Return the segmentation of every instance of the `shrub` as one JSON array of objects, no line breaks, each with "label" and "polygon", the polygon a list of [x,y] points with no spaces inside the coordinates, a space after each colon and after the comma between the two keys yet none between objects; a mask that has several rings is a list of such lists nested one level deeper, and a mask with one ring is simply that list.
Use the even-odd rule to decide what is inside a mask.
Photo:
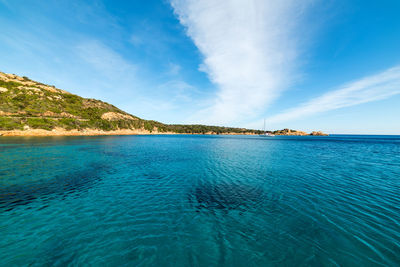
[{"label": "shrub", "polygon": [[21,120],[17,118],[14,118],[0,117],[0,130],[12,130],[17,129],[21,130],[23,129],[23,125],[21,124]]},{"label": "shrub", "polygon": [[51,119],[43,118],[27,118],[26,122],[31,128],[38,129],[52,130],[58,124],[55,120]]}]

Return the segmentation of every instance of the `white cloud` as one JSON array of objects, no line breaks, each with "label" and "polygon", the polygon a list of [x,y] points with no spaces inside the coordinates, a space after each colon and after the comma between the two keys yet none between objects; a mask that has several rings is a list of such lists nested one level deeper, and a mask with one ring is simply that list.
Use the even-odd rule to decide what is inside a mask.
[{"label": "white cloud", "polygon": [[295,63],[298,53],[297,30],[298,23],[311,1],[281,0],[254,0],[250,1],[236,0],[217,1],[213,0],[171,0],[171,4],[180,21],[187,29],[187,33],[205,58],[199,69],[206,72],[212,82],[218,86],[219,90],[213,105],[200,113],[207,116],[206,121],[215,124],[230,123],[254,115],[267,107],[292,80]]},{"label": "white cloud", "polygon": [[400,65],[383,72],[346,84],[333,91],[327,93],[321,96],[311,100],[298,106],[271,117],[267,119],[268,123],[278,123],[304,117],[323,112],[356,105],[369,102],[385,99],[389,97],[400,93]]}]

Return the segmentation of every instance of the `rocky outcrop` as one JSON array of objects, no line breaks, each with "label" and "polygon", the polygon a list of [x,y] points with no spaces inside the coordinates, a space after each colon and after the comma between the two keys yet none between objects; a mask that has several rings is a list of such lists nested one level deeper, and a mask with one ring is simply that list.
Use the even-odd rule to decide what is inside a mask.
[{"label": "rocky outcrop", "polygon": [[274,135],[278,135],[295,136],[304,136],[308,135],[308,133],[301,131],[294,130],[288,129],[284,129],[282,130],[278,130],[273,132]]},{"label": "rocky outcrop", "polygon": [[69,92],[59,89],[58,89],[53,86],[44,84],[34,81],[33,81],[26,77],[21,77],[17,75],[13,74],[9,74],[1,72],[0,73],[0,80],[2,80],[8,82],[16,82],[20,84],[24,85],[25,88],[29,88],[31,86],[35,86],[34,90],[38,89],[36,88],[38,87],[45,90],[55,93],[71,94]]},{"label": "rocky outcrop", "polygon": [[324,133],[321,131],[314,131],[309,134],[312,136],[328,136],[328,134]]},{"label": "rocky outcrop", "polygon": [[320,131],[314,131],[309,134],[307,132],[295,130],[287,129],[282,129],[284,130],[279,130],[272,132],[272,133],[276,135],[293,136],[326,136],[329,134],[326,134]]},{"label": "rocky outcrop", "polygon": [[102,113],[101,119],[112,121],[119,120],[126,120],[124,119],[131,120],[136,120],[138,119],[130,115],[114,112],[107,112],[103,114]]}]

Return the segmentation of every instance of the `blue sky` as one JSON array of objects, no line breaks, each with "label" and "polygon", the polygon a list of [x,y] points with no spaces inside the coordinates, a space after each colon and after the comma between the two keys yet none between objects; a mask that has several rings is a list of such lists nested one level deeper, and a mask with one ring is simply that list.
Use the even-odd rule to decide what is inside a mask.
[{"label": "blue sky", "polygon": [[308,131],[321,130],[332,133],[400,134],[400,16],[400,1],[377,1],[258,0],[248,1],[237,0],[215,1],[211,0],[91,1],[42,1],[0,0],[0,71],[27,76],[33,79],[50,84],[82,96],[104,100],[140,117],[170,123],[194,123],[261,128],[265,117],[269,129],[291,128]]}]

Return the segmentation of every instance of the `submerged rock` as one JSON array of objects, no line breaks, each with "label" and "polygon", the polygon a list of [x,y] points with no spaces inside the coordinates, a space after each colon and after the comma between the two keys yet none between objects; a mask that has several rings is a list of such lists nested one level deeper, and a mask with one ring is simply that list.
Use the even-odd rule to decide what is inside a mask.
[{"label": "submerged rock", "polygon": [[226,210],[239,209],[244,208],[250,206],[254,206],[262,199],[264,191],[261,188],[244,185],[230,184],[210,184],[208,183],[197,186],[190,194],[189,197],[190,202],[198,208],[215,209]]}]

